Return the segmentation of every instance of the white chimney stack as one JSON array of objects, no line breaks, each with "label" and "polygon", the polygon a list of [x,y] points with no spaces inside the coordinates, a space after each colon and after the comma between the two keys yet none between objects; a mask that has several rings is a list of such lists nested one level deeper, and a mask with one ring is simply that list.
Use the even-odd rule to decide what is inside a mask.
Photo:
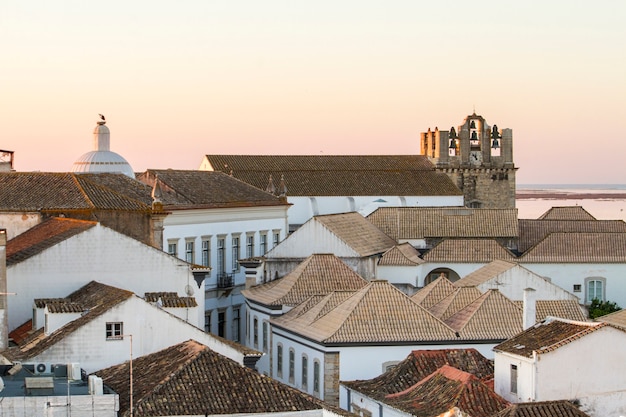
[{"label": "white chimney stack", "polygon": [[536,323],[536,309],[535,290],[532,288],[525,288],[523,298],[523,330],[525,330],[532,326]]}]

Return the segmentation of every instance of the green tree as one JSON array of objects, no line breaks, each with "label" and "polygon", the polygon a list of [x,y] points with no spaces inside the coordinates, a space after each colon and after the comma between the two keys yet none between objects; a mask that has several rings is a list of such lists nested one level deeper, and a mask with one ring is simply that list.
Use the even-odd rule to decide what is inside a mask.
[{"label": "green tree", "polygon": [[605,315],[622,309],[614,302],[608,301],[601,301],[597,299],[593,299],[589,307],[589,317],[592,319]]}]

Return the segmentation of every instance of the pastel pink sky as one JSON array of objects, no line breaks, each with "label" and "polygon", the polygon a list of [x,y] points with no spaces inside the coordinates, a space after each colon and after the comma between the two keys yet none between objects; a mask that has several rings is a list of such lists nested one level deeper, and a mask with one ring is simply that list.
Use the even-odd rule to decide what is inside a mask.
[{"label": "pastel pink sky", "polygon": [[14,151],[17,171],[68,171],[76,158],[92,149],[92,132],[99,112],[105,115],[111,132],[111,150],[123,155],[137,172],[150,168],[197,169],[204,154],[419,154],[419,133],[428,129],[457,127],[474,108],[491,125],[513,129],[515,162],[519,168],[517,183],[626,183],[626,2],[621,0],[577,1],[371,1],[363,0],[323,1],[158,1],[10,0],[0,3],[0,35],[2,50],[0,73],[0,148]]}]

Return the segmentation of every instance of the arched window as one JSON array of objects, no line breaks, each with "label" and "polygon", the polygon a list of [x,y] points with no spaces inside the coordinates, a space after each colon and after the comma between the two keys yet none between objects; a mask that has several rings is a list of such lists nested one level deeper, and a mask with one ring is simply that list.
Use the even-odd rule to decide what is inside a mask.
[{"label": "arched window", "polygon": [[258,347],[258,332],[259,334],[258,327],[258,320],[256,316],[255,315],[253,322],[253,341],[254,347]]},{"label": "arched window", "polygon": [[292,385],[293,384],[295,379],[295,352],[291,347],[289,350],[289,381]]},{"label": "arched window", "polygon": [[315,395],[319,396],[320,390],[320,363],[318,360],[314,360],[313,369],[313,390]]},{"label": "arched window", "polygon": [[302,355],[302,367],[301,371],[302,371],[301,379],[301,383],[302,389],[306,391],[307,387],[308,379],[308,358],[306,355]]},{"label": "arched window", "polygon": [[280,342],[277,345],[277,359],[276,357],[277,365],[277,376],[282,379],[283,373],[283,346]]}]

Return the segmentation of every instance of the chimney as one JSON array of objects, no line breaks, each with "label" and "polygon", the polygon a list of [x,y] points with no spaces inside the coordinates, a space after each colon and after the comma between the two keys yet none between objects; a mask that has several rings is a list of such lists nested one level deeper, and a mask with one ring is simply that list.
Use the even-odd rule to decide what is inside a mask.
[{"label": "chimney", "polygon": [[523,331],[533,326],[536,322],[536,309],[535,290],[532,288],[525,288],[523,298]]},{"label": "chimney", "polygon": [[7,237],[5,229],[0,229],[0,350],[8,349],[8,320],[7,297],[7,285],[6,262],[6,249]]}]

